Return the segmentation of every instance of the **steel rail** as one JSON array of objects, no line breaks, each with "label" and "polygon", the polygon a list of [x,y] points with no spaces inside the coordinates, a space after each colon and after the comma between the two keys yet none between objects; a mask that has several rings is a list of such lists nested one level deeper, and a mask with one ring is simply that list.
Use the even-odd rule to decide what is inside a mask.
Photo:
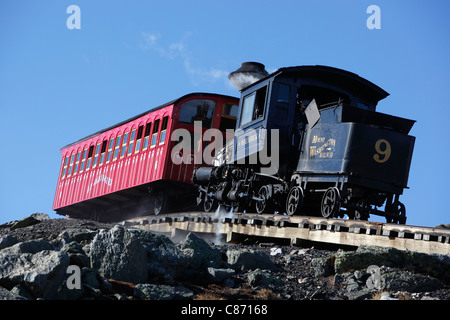
[{"label": "steel rail", "polygon": [[190,232],[211,234],[226,237],[226,241],[236,243],[249,236],[275,238],[289,240],[292,245],[302,245],[306,241],[327,243],[346,246],[372,245],[402,249],[432,254],[450,254],[450,229],[435,228],[364,221],[301,216],[297,216],[245,214],[240,213],[228,214],[210,214],[202,212],[185,212],[141,217],[123,221],[122,224],[146,230],[167,234],[173,237],[180,233]]}]

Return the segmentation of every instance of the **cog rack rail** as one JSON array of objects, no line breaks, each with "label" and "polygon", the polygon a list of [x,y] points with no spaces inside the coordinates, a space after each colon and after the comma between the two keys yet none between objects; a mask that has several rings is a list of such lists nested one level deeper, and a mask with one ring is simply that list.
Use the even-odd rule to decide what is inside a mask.
[{"label": "cog rack rail", "polygon": [[230,214],[208,214],[201,212],[189,212],[136,218],[124,221],[121,224],[151,231],[169,234],[173,237],[178,233],[188,232],[212,234],[226,236],[227,242],[239,242],[246,237],[251,236],[285,239],[290,240],[290,244],[299,245],[307,241],[336,244],[346,246],[373,245],[421,252],[431,254],[450,254],[450,230],[446,229],[353,220],[349,220],[301,216],[290,216],[262,214],[263,215],[238,213]]}]

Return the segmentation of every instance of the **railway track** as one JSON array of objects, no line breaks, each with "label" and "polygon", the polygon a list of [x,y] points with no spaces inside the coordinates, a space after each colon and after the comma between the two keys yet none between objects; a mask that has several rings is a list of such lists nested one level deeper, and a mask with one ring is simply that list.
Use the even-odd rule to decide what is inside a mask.
[{"label": "railway track", "polygon": [[207,234],[225,238],[227,242],[238,243],[249,237],[258,237],[283,239],[295,245],[301,245],[308,242],[335,244],[341,246],[375,245],[385,247],[390,247],[432,254],[450,254],[450,230],[446,229],[363,221],[300,216],[291,216],[263,214],[245,214],[241,213],[227,214],[209,214],[202,212],[184,212],[152,216],[146,216],[123,221],[124,225],[171,235],[173,237],[188,232]]}]

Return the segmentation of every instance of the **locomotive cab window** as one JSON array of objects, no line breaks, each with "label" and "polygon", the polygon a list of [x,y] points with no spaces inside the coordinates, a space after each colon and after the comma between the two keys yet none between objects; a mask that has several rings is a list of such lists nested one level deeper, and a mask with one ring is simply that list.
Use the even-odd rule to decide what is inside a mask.
[{"label": "locomotive cab window", "polygon": [[281,82],[278,87],[277,102],[285,103],[289,103],[290,97],[290,86],[285,84],[281,84]]},{"label": "locomotive cab window", "polygon": [[257,119],[263,117],[266,98],[267,86],[265,86],[252,93],[244,98],[241,116],[240,124],[241,126]]},{"label": "locomotive cab window", "polygon": [[201,99],[195,99],[186,102],[182,104],[180,111],[179,121],[185,123],[189,124],[194,125],[194,121],[202,121],[202,126],[206,128],[210,128],[212,123],[215,105],[215,101],[211,100]]}]

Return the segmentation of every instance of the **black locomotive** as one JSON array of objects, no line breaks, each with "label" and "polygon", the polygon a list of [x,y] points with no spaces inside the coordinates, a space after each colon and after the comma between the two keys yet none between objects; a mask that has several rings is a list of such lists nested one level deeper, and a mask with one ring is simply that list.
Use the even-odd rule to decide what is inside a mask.
[{"label": "black locomotive", "polygon": [[347,216],[351,219],[367,220],[370,214],[384,216],[388,222],[405,224],[406,220],[405,206],[398,200],[407,184],[415,138],[408,135],[415,121],[376,112],[377,103],[389,95],[383,89],[355,74],[344,70],[325,66],[303,66],[282,68],[269,75],[259,63],[243,63],[241,68],[230,74],[230,79],[237,83],[241,93],[238,117],[234,136],[218,154],[214,165],[197,167],[192,179],[199,189],[198,203],[203,205],[204,211],[211,211],[218,205],[229,209],[262,213],[272,213],[276,211],[290,215],[320,215],[326,218]]}]

